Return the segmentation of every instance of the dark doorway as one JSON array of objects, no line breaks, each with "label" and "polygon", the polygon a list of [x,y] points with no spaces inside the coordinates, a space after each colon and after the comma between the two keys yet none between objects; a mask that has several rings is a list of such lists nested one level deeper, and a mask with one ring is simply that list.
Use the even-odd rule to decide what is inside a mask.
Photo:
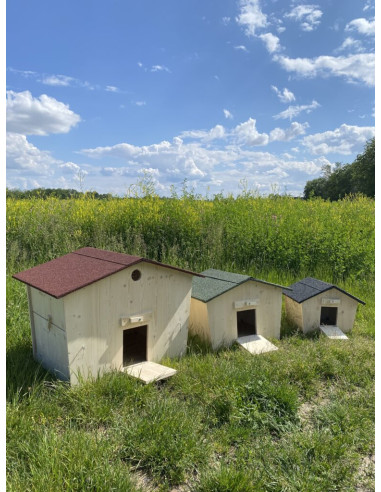
[{"label": "dark doorway", "polygon": [[238,338],[241,337],[252,335],[256,334],[256,309],[249,309],[251,310],[237,311],[237,334]]},{"label": "dark doorway", "polygon": [[320,324],[325,325],[336,325],[337,323],[337,307],[322,307],[321,309],[321,313]]},{"label": "dark doorway", "polygon": [[145,361],[147,360],[147,325],[134,328],[127,329],[123,331],[123,366]]}]

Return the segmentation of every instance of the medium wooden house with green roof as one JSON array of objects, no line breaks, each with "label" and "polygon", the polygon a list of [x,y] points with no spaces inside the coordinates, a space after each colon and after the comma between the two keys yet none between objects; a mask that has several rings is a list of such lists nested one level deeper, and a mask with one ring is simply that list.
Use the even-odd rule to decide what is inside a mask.
[{"label": "medium wooden house with green roof", "polygon": [[222,271],[214,269],[209,269],[201,273],[202,277],[193,277],[189,329],[190,333],[198,335],[203,339],[210,342],[214,349],[224,345],[229,345],[236,341],[252,353],[259,353],[277,349],[267,339],[280,338],[281,311],[282,305],[282,286],[254,278],[250,276]]}]

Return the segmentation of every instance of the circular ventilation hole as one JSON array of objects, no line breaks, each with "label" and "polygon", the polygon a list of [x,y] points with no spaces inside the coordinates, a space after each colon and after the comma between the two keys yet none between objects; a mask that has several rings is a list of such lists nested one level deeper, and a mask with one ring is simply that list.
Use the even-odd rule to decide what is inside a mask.
[{"label": "circular ventilation hole", "polygon": [[132,280],[137,281],[141,278],[141,271],[137,269],[133,271],[131,275]]}]

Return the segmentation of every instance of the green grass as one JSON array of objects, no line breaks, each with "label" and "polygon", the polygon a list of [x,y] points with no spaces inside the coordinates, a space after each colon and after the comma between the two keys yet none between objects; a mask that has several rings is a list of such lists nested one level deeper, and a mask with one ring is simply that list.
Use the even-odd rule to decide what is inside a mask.
[{"label": "green grass", "polygon": [[[280,267],[287,254],[280,251],[276,260],[273,232],[262,238],[261,251],[251,240],[231,252],[234,236],[240,240],[244,237],[236,219],[228,226],[228,215],[250,213],[249,202],[217,203],[217,205],[194,204],[191,200],[182,206],[195,211],[196,218],[203,214],[201,230],[192,216],[186,217],[180,201],[166,205],[179,219],[175,226],[181,231],[181,241],[164,249],[160,245],[163,238],[158,228],[148,235],[149,216],[129,215],[129,227],[143,234],[135,236],[130,254],[152,250],[178,265],[191,266],[198,271],[210,266],[251,274],[286,286],[309,273],[328,281],[333,281],[367,303],[359,307],[355,325],[348,341],[330,340],[317,334],[304,337],[283,314],[281,340],[274,341],[279,351],[253,356],[235,346],[214,351],[197,337],[188,339],[188,354],[179,359],[164,362],[179,371],[165,382],[145,386],[117,371],[74,387],[57,380],[33,361],[27,300],[24,286],[11,278],[12,273],[85,244],[123,251],[129,247],[116,220],[109,223],[118,209],[90,218],[98,205],[83,203],[81,219],[73,214],[61,224],[56,215],[70,210],[78,212],[78,202],[53,203],[52,217],[47,216],[46,206],[36,201],[27,221],[20,213],[15,224],[9,221],[7,274],[7,489],[11,491],[57,491],[57,490],[142,491],[374,491],[374,272],[370,266],[373,246],[365,237],[360,245],[361,233],[371,222],[368,202],[317,203],[305,211],[298,200],[294,208],[285,200],[255,203],[254,212],[273,211],[275,205],[284,222],[300,237],[284,239],[286,250],[301,239],[300,221],[314,210],[317,236],[322,240],[324,228],[320,225],[346,207],[350,215],[346,226],[341,223],[338,233],[346,245],[341,251],[344,260],[353,261],[350,271],[338,275],[321,260],[327,252],[327,244],[332,237],[334,223],[326,226],[326,253],[315,251],[317,260],[310,272],[315,246],[311,246],[303,261],[289,269]],[[160,202],[133,204],[136,213],[139,206],[150,212],[153,220],[159,212],[154,207],[165,207]],[[60,234],[67,227],[68,237],[61,244],[50,226],[58,224]],[[210,226],[208,235],[204,229],[210,219],[208,208],[214,207],[213,217],[221,221]],[[189,252],[195,247],[192,236],[196,229],[199,258]],[[74,232],[78,226],[86,241],[76,243]],[[359,267],[354,267],[355,257],[368,250]],[[259,257],[273,258],[263,262],[263,270],[252,260]],[[357,214],[367,216],[362,222],[350,219]],[[250,214],[245,226],[254,231]],[[244,247],[251,260],[244,264]],[[91,239],[98,225],[98,239]],[[11,205],[13,217],[18,204]],[[227,244],[220,240],[226,232]]]}]

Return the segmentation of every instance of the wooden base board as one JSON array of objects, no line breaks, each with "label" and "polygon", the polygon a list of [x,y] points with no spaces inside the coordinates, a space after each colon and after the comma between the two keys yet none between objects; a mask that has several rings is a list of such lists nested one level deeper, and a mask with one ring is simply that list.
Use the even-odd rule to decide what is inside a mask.
[{"label": "wooden base board", "polygon": [[275,350],[278,350],[278,348],[262,336],[260,335],[252,335],[248,336],[237,338],[237,342],[240,346],[248,351],[252,354],[259,354]]},{"label": "wooden base board", "polygon": [[146,361],[123,367],[124,372],[131,376],[139,379],[146,384],[173,376],[177,372],[176,370],[153,362]]}]

